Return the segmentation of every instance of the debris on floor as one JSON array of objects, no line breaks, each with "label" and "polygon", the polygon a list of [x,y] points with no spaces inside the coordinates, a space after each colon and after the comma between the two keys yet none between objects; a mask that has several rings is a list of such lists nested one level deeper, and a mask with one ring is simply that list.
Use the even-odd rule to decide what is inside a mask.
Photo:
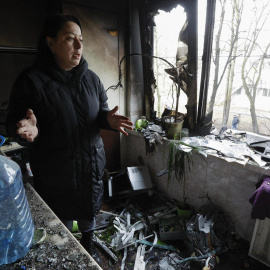
[{"label": "debris on floor", "polygon": [[207,205],[202,206],[199,213],[194,213],[190,219],[179,216],[178,208],[179,202],[165,199],[154,191],[150,197],[147,192],[127,198],[119,197],[109,201],[104,205],[110,210],[102,211],[97,217],[97,228],[104,223],[104,213],[111,216],[107,219],[107,228],[103,228],[94,232],[99,242],[100,240],[106,248],[102,248],[111,263],[118,263],[118,268],[111,269],[165,269],[196,269],[192,266],[197,263],[198,269],[213,269],[218,261],[218,254],[226,251],[230,248],[232,236],[235,234],[233,225],[228,216],[221,211],[212,203],[210,199]]},{"label": "debris on floor", "polygon": [[[125,172],[119,172],[114,176],[113,185],[107,188],[114,192],[108,193],[102,209],[96,219],[96,228],[95,232],[96,242],[104,256],[103,269],[128,270],[134,269],[139,270],[172,270],[201,269],[205,270],[216,269],[264,269],[262,265],[256,261],[255,265],[260,265],[260,268],[250,268],[252,259],[248,257],[248,243],[241,239],[235,231],[234,225],[229,215],[216,206],[207,195],[208,202],[196,212],[192,211],[190,215],[182,215],[179,207],[181,203],[175,200],[170,200],[164,197],[149,184],[149,179],[142,174],[141,166],[131,167]],[[124,190],[119,178],[126,182]],[[134,182],[134,170],[141,173],[136,176]],[[226,255],[230,258],[228,262]],[[116,190],[120,188],[121,192]]]},{"label": "debris on floor", "polygon": [[[183,215],[179,208],[181,203],[175,200],[171,200],[165,197],[146,181],[140,166],[130,168],[130,173],[121,171],[111,175],[113,179],[111,187],[112,193],[105,192],[105,199],[102,209],[96,218],[95,236],[94,241],[101,255],[103,270],[196,270],[232,270],[265,270],[270,268],[248,256],[249,243],[238,236],[229,214],[225,212],[214,204],[209,197],[207,203],[203,205],[196,211],[190,211],[191,215]],[[37,249],[32,249],[28,256],[10,266],[0,266],[0,270],[36,269],[26,264],[26,259],[32,257],[34,261],[42,267],[37,270],[49,269],[74,269],[71,265],[76,263],[78,269],[95,269],[90,267],[86,257],[80,257],[77,253],[69,254],[70,248],[75,249],[75,245],[65,246],[65,250],[61,252],[61,257],[56,257],[55,249],[62,248],[49,244],[45,240],[45,244],[41,243]],[[35,213],[36,223],[43,227],[39,217],[45,212],[36,207],[32,209]],[[143,178],[135,178],[138,182],[130,181],[133,169]],[[78,230],[72,233],[80,241],[81,235]],[[47,231],[48,235],[55,234],[55,232]],[[62,237],[61,232],[56,232]],[[35,255],[39,251],[40,255]]]}]

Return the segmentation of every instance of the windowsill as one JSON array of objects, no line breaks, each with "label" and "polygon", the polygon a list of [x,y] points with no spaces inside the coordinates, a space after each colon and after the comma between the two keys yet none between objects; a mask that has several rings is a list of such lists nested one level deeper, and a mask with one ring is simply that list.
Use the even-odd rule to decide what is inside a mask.
[{"label": "windowsill", "polygon": [[[249,158],[245,158],[245,160],[238,160],[234,158],[230,158],[225,156],[221,156],[217,154],[218,153],[214,150],[211,152],[207,152],[207,156],[212,156],[213,158],[217,158],[218,160],[222,160],[229,163],[233,163],[235,165],[243,168],[243,167],[254,172],[255,172],[266,175],[270,175],[270,166],[261,166],[259,165],[251,159]],[[128,134],[143,138],[145,134],[132,130],[127,130]],[[253,138],[270,139],[269,137],[257,135],[257,134],[249,132],[245,133],[250,135],[255,137]],[[168,141],[170,140],[163,136],[163,140]]]},{"label": "windowsill", "polygon": [[[185,197],[194,209],[198,209],[207,202],[206,197],[210,197],[213,202],[230,216],[234,223],[236,232],[243,238],[250,241],[253,231],[255,221],[250,218],[251,206],[249,199],[256,189],[256,185],[263,175],[270,175],[270,166],[262,167],[251,161],[248,158],[244,160],[238,160],[234,158],[227,158],[223,156],[219,156],[215,150],[207,154],[207,158],[203,159],[194,153],[191,167],[186,172],[186,182]],[[143,134],[133,131],[129,131],[127,152],[125,161],[128,166],[132,166],[136,165],[138,161],[138,157],[141,157],[144,163],[148,168],[153,184],[159,192],[170,198],[181,201],[183,197],[182,185],[177,181],[171,181],[169,187],[167,174],[159,176],[158,173],[167,170],[167,157],[169,140],[165,139],[162,144],[156,143],[154,149],[150,152]],[[238,151],[242,148],[239,146]]]},{"label": "windowsill", "polygon": [[140,137],[144,137],[144,134],[136,131],[134,130],[130,130],[126,129],[125,131],[129,134]]}]

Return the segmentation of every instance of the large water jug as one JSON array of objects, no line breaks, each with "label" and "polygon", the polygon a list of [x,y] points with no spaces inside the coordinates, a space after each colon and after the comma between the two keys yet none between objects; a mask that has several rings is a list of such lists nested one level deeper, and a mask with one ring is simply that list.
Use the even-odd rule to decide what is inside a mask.
[{"label": "large water jug", "polygon": [[0,265],[5,264],[9,264],[26,255],[31,247],[34,233],[34,226],[32,217],[25,192],[22,180],[22,174],[18,164],[4,156],[0,155]]}]

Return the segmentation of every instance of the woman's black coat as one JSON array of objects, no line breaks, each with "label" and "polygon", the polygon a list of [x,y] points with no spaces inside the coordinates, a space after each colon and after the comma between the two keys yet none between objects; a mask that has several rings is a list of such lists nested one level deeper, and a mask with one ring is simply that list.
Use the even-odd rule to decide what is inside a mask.
[{"label": "woman's black coat", "polygon": [[[28,108],[32,109],[37,119],[39,134],[33,143],[27,143],[30,154],[30,164],[34,177],[34,187],[61,219],[72,219],[76,220],[83,219],[91,220],[100,209],[102,203],[103,185],[102,178],[105,165],[105,154],[102,140],[100,136],[100,128],[110,129],[106,119],[108,109],[107,98],[104,88],[97,75],[89,69],[86,61],[82,59],[79,65],[70,72],[65,72],[54,66],[48,66],[36,65],[22,72],[16,81],[11,94],[7,122],[7,127],[10,135],[15,137],[16,129],[16,122],[25,117]],[[26,143],[24,139],[19,139],[20,144]]]}]

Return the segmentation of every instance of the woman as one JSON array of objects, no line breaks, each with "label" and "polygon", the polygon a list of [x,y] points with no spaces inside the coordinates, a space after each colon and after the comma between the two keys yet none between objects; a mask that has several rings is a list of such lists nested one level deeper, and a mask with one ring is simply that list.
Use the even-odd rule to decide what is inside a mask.
[{"label": "woman", "polygon": [[37,58],[33,66],[23,71],[16,80],[10,97],[9,112],[7,119],[7,128],[10,136],[18,136],[18,142],[29,146],[31,168],[34,176],[34,187],[52,209],[67,226],[74,220],[78,221],[79,228],[82,233],[82,244],[99,263],[99,255],[93,247],[92,240],[95,216],[100,209],[102,204],[103,184],[102,179],[105,162],[105,156],[102,139],[100,137],[100,129],[117,130],[127,135],[123,128],[132,129],[132,124],[127,117],[116,114],[117,106],[110,111],[107,104],[107,97],[102,84],[96,74],[88,69],[88,65],[82,55],[83,47],[81,24],[77,18],[67,15],[54,15],[47,19],[42,32],[39,45]]}]

